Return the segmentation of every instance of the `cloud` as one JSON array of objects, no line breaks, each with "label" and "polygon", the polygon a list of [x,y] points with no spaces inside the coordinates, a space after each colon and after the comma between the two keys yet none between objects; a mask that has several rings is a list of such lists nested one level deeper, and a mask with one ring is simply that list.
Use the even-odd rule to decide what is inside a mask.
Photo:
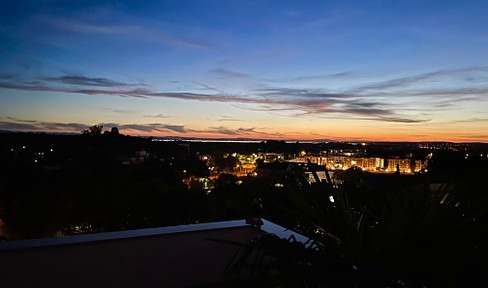
[{"label": "cloud", "polygon": [[[236,130],[232,130],[224,127],[222,126],[218,127],[209,127],[209,129],[204,132],[206,132],[222,134],[229,135],[239,135],[239,134]],[[204,131],[199,131],[202,132]]]},{"label": "cloud", "polygon": [[142,117],[147,118],[169,118],[173,116],[170,116],[162,114],[156,114],[154,115],[146,115]]},{"label": "cloud", "polygon": [[475,135],[460,135],[457,137],[471,141],[486,142],[488,139],[488,135],[484,134],[477,134],[479,135],[473,134]]},{"label": "cloud", "polygon": [[184,126],[182,125],[163,125],[164,129],[165,129],[181,133],[185,133],[188,131],[186,131]]},{"label": "cloud", "polygon": [[222,115],[224,116],[220,116],[222,117],[216,121],[222,122],[227,121],[242,121],[244,120],[237,119],[230,116]]},{"label": "cloud", "polygon": [[108,111],[120,114],[132,114],[137,112],[137,110],[122,109],[106,108],[100,108],[101,110]]},{"label": "cloud", "polygon": [[170,33],[166,32],[160,27],[157,29],[150,27],[144,27],[139,25],[121,24],[109,25],[97,23],[92,23],[71,19],[59,17],[37,17],[44,24],[49,24],[53,29],[68,31],[83,34],[115,35],[116,36],[125,35],[134,39],[138,39],[146,41],[156,41],[194,48],[213,49],[210,45],[175,36]]},{"label": "cloud", "polygon": [[257,128],[238,128],[237,131],[239,133],[246,134],[255,132],[255,129]]},{"label": "cloud", "polygon": [[21,119],[13,117],[5,117],[8,119],[16,122],[27,123],[36,123],[39,121],[31,120]]},{"label": "cloud", "polygon": [[442,70],[410,76],[398,78],[393,79],[376,83],[365,85],[357,88],[358,91],[373,90],[381,90],[389,88],[394,88],[403,87],[413,83],[418,83],[416,82],[437,78],[443,76],[449,76],[454,75],[465,72],[488,72],[488,67],[469,67],[457,69],[448,69]]},{"label": "cloud", "polygon": [[[258,90],[249,95],[236,95],[221,93],[214,94],[206,93],[176,92],[155,92],[146,88],[114,89],[106,89],[102,87],[95,89],[84,89],[54,86],[46,84],[39,84],[0,82],[0,88],[5,88],[32,91],[43,91],[73,93],[91,95],[114,95],[124,97],[129,97],[144,98],[155,97],[212,102],[255,104],[261,105],[261,109],[267,111],[293,111],[304,114],[344,113],[348,113],[354,116],[360,116],[369,115],[363,120],[374,120],[399,122],[406,117],[385,117],[385,115],[395,116],[395,112],[384,108],[370,109],[354,107],[349,105],[363,105],[364,107],[378,104],[359,99],[355,94],[328,93],[315,89],[271,88]],[[413,119],[405,119],[404,123],[415,123],[420,121]],[[375,111],[378,117],[372,117]],[[259,108],[254,108],[254,110],[259,110]]]},{"label": "cloud", "polygon": [[414,124],[415,123],[422,123],[429,122],[433,119],[416,119],[397,117],[385,117],[377,116],[379,117],[374,117],[367,119],[369,118],[363,118],[366,120],[374,120],[378,121],[378,120],[386,122],[406,123],[406,124],[410,123]]},{"label": "cloud", "polygon": [[452,99],[454,99],[460,96],[465,96],[469,95],[474,96],[487,96],[488,98],[488,87],[484,87],[486,88],[467,88],[453,89],[449,90],[443,89],[442,90],[436,89],[426,91],[416,92],[411,93],[412,96],[452,96],[456,97]]},{"label": "cloud", "polygon": [[130,84],[116,81],[106,78],[95,78],[76,75],[71,75],[69,76],[53,77],[49,77],[43,78],[43,80],[53,82],[57,82],[65,84],[77,85],[84,86],[109,87],[133,86],[143,86],[143,84]]},{"label": "cloud", "polygon": [[[92,125],[80,123],[73,123],[53,122],[24,119],[20,119],[12,117],[6,117],[7,121],[2,121],[0,118],[0,129],[4,130],[21,131],[44,132],[44,131],[57,132],[80,132]],[[170,132],[187,133],[184,125],[177,125],[157,123],[139,124],[102,123],[97,124],[106,127],[118,127],[120,131],[127,130],[131,130],[136,132]]]},{"label": "cloud", "polygon": [[354,73],[344,71],[346,72],[341,72],[337,73],[329,74],[307,75],[294,77],[283,78],[267,79],[262,79],[268,82],[296,82],[305,81],[316,80],[335,79],[348,77],[354,74]]},{"label": "cloud", "polygon": [[210,86],[196,81],[193,81],[193,83],[195,83],[205,88],[206,89],[214,91],[221,93],[223,93],[225,92],[221,90]]},{"label": "cloud", "polygon": [[[111,95],[123,97],[152,98],[167,98],[194,101],[229,103],[236,105],[240,108],[258,111],[277,112],[283,112],[285,116],[298,116],[309,115],[333,117],[399,123],[422,123],[430,121],[424,112],[438,111],[439,107],[457,107],[461,101],[474,101],[480,99],[488,99],[488,88],[486,83],[471,83],[465,82],[459,87],[449,88],[436,86],[428,87],[420,86],[415,89],[391,90],[389,88],[397,88],[426,79],[475,72],[488,72],[488,67],[469,67],[457,69],[442,70],[365,85],[361,87],[331,91],[325,89],[311,88],[279,87],[262,87],[237,94],[226,93],[221,90],[199,82],[194,82],[210,91],[203,93],[193,91],[183,92],[172,92],[158,91],[146,86],[125,83],[111,79],[71,75],[59,77],[47,77],[25,81],[16,78],[0,80],[0,88],[4,88],[31,91],[44,91],[93,95]],[[243,77],[229,70],[219,69],[216,73],[224,74],[230,77]],[[235,121],[224,117],[218,121]],[[154,118],[165,118],[164,114]],[[419,107],[421,102],[423,107]]]},{"label": "cloud", "polygon": [[302,99],[304,98],[313,99],[316,101],[320,101],[317,99],[325,99],[327,100],[341,98],[350,98],[355,95],[348,93],[330,93],[324,92],[320,89],[306,89],[288,88],[284,88],[280,87],[278,88],[264,88],[257,90],[262,96],[269,97],[292,97],[296,99]]},{"label": "cloud", "polygon": [[241,79],[250,77],[246,74],[234,71],[227,69],[218,68],[210,71],[208,72],[211,74],[219,77],[226,78],[234,78]]},{"label": "cloud", "polygon": [[130,130],[134,130],[144,132],[166,132],[171,131],[181,133],[187,133],[187,132],[184,125],[174,125],[155,123],[151,123],[147,124],[122,124],[116,125],[121,131],[126,129]]},{"label": "cloud", "polygon": [[[178,125],[159,123],[149,123],[137,124],[131,123],[127,124],[121,123],[97,123],[105,128],[105,130],[109,127],[117,127],[121,133],[129,133],[133,135],[153,133],[156,134],[167,133],[172,134],[175,132],[181,134],[185,134],[190,132],[219,134],[229,136],[245,135],[251,137],[265,137],[282,136],[282,133],[268,133],[260,131],[253,127],[228,128],[223,126],[213,127],[199,130],[188,128],[184,125]],[[81,133],[82,130],[87,129],[90,125],[79,123],[72,123],[52,122],[24,119],[20,119],[12,117],[6,117],[7,121],[0,119],[0,130],[4,130],[30,132],[58,132]]]},{"label": "cloud", "polygon": [[219,126],[217,127],[209,127],[208,129],[204,130],[191,130],[191,132],[209,133],[213,133],[236,136],[237,135],[249,135],[262,134],[265,132],[257,131],[255,127],[247,128],[243,128],[231,129],[223,126]]},{"label": "cloud", "polygon": [[24,123],[15,123],[0,121],[0,130],[20,131],[44,131],[40,129],[36,125]]},{"label": "cloud", "polygon": [[471,119],[460,120],[457,122],[488,122],[488,118],[469,118]]},{"label": "cloud", "polygon": [[0,129],[4,130],[21,131],[33,131],[31,132],[39,131],[37,132],[46,131],[57,131],[70,132],[75,131],[79,132],[88,127],[84,124],[74,123],[46,122],[40,121],[20,119],[16,119],[11,117],[6,118],[12,121],[0,121]]},{"label": "cloud", "polygon": [[305,80],[316,80],[332,78],[342,78],[347,77],[353,75],[353,73],[349,72],[338,72],[340,73],[336,73],[324,75],[317,75],[301,76],[289,79],[292,80],[300,81]]},{"label": "cloud", "polygon": [[462,119],[450,121],[442,122],[438,124],[448,124],[465,123],[479,123],[488,122],[488,118],[468,118],[466,119]]}]

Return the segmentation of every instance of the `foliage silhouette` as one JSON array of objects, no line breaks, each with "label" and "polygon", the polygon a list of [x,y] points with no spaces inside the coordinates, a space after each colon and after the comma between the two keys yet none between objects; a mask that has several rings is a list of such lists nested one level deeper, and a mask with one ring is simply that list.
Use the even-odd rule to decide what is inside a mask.
[{"label": "foliage silhouette", "polygon": [[[94,125],[92,126],[91,126],[87,129],[82,130],[82,134],[84,135],[91,136],[98,136],[102,134],[103,125]],[[117,131],[118,133],[118,130]]]},{"label": "foliage silhouette", "polygon": [[[412,185],[411,180],[397,174],[383,191],[376,191],[379,195],[369,202],[353,207],[349,204],[349,191],[336,187],[329,181],[309,184],[300,172],[296,172],[297,177],[288,183],[287,194],[292,200],[293,206],[283,208],[285,220],[281,224],[305,235],[311,239],[307,245],[269,235],[261,237],[250,243],[244,245],[246,252],[231,267],[227,272],[236,277],[236,281],[264,287],[487,287],[487,236],[488,186],[483,177],[485,171],[472,171],[469,177],[452,185],[444,185],[439,189],[431,190],[428,182],[421,185]],[[250,266],[253,272],[250,277],[242,277],[243,271],[248,271]]]}]

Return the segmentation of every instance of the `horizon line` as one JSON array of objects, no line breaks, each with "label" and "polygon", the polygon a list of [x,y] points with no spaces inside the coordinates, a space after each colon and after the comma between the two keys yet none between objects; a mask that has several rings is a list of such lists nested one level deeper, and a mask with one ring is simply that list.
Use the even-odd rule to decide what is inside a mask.
[{"label": "horizon line", "polygon": [[[323,139],[298,139],[282,138],[278,139],[262,138],[246,138],[242,137],[230,138],[197,137],[189,136],[186,137],[182,136],[166,136],[138,135],[122,134],[119,135],[126,136],[144,138],[149,138],[158,139],[155,141],[176,141],[199,142],[230,142],[257,143],[271,141],[282,141],[288,143],[296,143],[294,142],[315,144],[322,143],[330,143],[328,142],[337,143],[441,143],[464,144],[488,144],[488,142],[477,141],[463,142],[449,141],[445,140],[417,141],[382,140],[363,140],[359,139],[347,140]],[[83,134],[79,132],[65,132],[43,131],[29,131],[7,130],[0,130],[0,134],[13,134],[17,133],[34,134],[47,134],[56,135],[79,136],[83,136]]]}]

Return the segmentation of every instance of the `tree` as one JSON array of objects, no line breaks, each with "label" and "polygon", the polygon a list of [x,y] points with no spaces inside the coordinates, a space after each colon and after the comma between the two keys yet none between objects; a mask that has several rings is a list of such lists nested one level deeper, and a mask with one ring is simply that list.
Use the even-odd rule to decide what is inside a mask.
[{"label": "tree", "polygon": [[96,136],[101,135],[101,134],[103,127],[102,125],[95,125],[91,126],[87,129],[82,130],[82,134],[85,135],[92,136]]},{"label": "tree", "polygon": [[105,130],[103,134],[103,135],[116,136],[120,135],[119,131],[117,127],[112,127],[110,131],[109,130]]},{"label": "tree", "polygon": [[111,130],[111,135],[119,135],[119,131],[117,127],[112,127]]}]

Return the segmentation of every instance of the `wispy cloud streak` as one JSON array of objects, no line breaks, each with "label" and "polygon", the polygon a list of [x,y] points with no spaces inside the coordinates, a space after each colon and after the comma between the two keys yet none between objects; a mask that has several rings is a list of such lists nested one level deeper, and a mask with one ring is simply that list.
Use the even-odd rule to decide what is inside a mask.
[{"label": "wispy cloud streak", "polygon": [[83,124],[77,123],[48,122],[29,120],[20,119],[16,119],[11,117],[6,117],[11,121],[0,121],[0,130],[23,131],[61,131],[66,132],[81,131],[87,128],[87,126]]},{"label": "wispy cloud streak", "polygon": [[275,82],[282,83],[297,82],[315,80],[320,80],[337,79],[349,77],[355,74],[352,72],[338,72],[340,73],[326,74],[308,75],[302,76],[283,78],[270,78],[262,79],[268,82],[277,83]]},{"label": "wispy cloud streak", "polygon": [[142,116],[145,118],[168,118],[172,117],[164,114],[159,113],[161,114],[147,115]]},{"label": "wispy cloud streak", "polygon": [[175,36],[160,29],[156,30],[151,28],[138,25],[124,24],[117,24],[111,25],[96,23],[92,23],[59,17],[39,17],[38,21],[50,25],[53,29],[63,30],[76,33],[85,34],[116,35],[126,35],[136,39],[140,39],[154,41],[161,41],[167,43],[172,43],[180,46],[184,46],[196,48],[213,49],[213,48],[206,44],[190,40]]},{"label": "wispy cloud streak", "polygon": [[451,69],[441,70],[433,72],[424,73],[416,75],[398,78],[388,80],[376,83],[365,85],[358,88],[355,90],[362,92],[369,90],[381,90],[390,88],[394,88],[403,87],[411,84],[433,79],[441,77],[450,76],[466,72],[488,72],[488,67],[482,67],[471,67],[456,69]]},{"label": "wispy cloud streak", "polygon": [[224,115],[216,121],[223,122],[229,121],[233,122],[235,121],[238,122],[242,121],[244,120],[234,118],[234,117]]},{"label": "wispy cloud streak", "polygon": [[219,68],[218,68],[210,71],[210,74],[220,77],[225,78],[235,78],[240,79],[246,78],[250,77],[246,74],[242,73],[227,69]]},{"label": "wispy cloud streak", "polygon": [[130,84],[116,81],[106,78],[96,78],[74,75],[70,76],[52,77],[43,78],[43,80],[52,82],[56,82],[73,85],[88,86],[105,87],[109,87],[140,86],[145,86],[142,84]]}]

